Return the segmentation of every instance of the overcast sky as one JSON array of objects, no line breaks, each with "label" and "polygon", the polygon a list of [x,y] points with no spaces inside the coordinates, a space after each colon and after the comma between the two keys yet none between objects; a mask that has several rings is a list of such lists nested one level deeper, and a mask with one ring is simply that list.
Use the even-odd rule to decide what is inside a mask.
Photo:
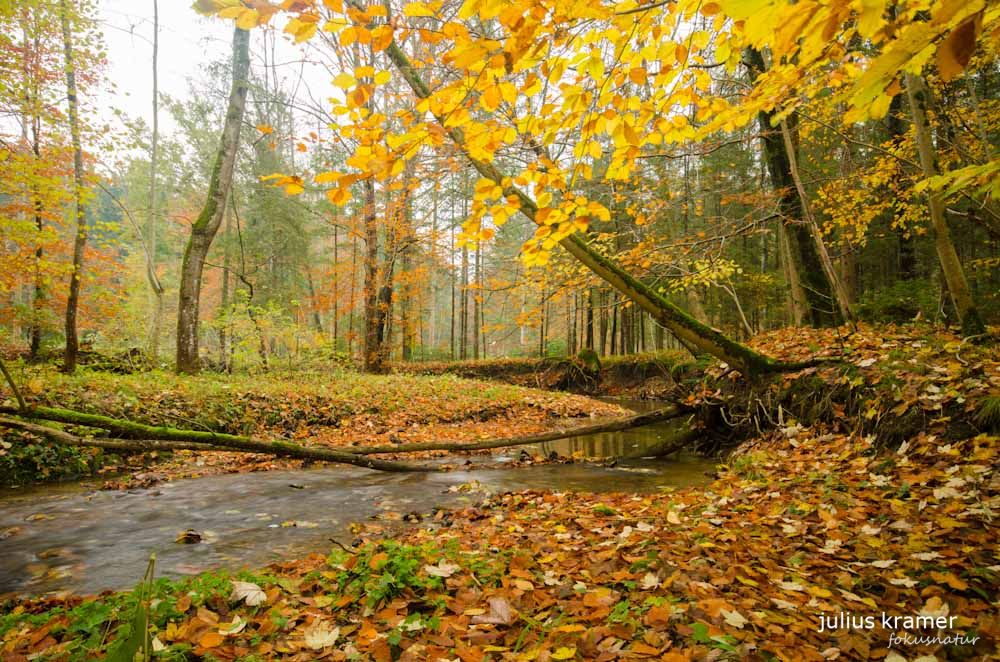
[{"label": "overcast sky", "polygon": [[[100,0],[100,17],[108,51],[109,66],[107,74],[117,87],[116,93],[100,105],[105,112],[111,107],[118,107],[131,117],[141,117],[150,125],[152,117],[152,74],[153,0]],[[201,17],[191,7],[190,0],[159,0],[160,43],[158,63],[160,92],[180,99],[187,95],[187,78],[198,76],[203,64],[228,56],[231,51],[232,22]],[[161,122],[168,132],[173,124],[161,109]]]},{"label": "overcast sky", "polygon": [[[99,103],[101,114],[109,121],[112,117],[111,108],[121,109],[131,118],[142,117],[150,127],[152,118],[152,69],[153,0],[99,0],[99,15],[108,53],[108,76],[117,86],[116,92]],[[203,69],[208,63],[231,58],[233,21],[201,17],[191,7],[191,0],[159,0],[160,39],[158,65],[160,93],[180,100],[188,97],[188,79],[200,77]],[[278,39],[277,60],[288,64],[281,67],[279,75],[288,81],[286,89],[295,88],[294,81],[302,74],[316,98],[324,99],[333,93],[329,74],[318,66],[309,66],[303,71],[297,63],[302,57],[302,49],[291,44],[289,39],[283,37]],[[261,63],[259,46],[262,42],[262,33],[254,30],[252,46],[252,62],[257,66]],[[164,133],[171,133],[175,125],[161,104],[160,125]],[[306,94],[301,86],[298,93]]]}]

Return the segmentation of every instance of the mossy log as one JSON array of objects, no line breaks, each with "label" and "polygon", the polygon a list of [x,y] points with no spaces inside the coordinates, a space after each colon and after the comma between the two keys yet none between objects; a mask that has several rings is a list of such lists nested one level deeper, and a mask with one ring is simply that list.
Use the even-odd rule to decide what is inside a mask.
[{"label": "mossy log", "polygon": [[[47,420],[105,430],[133,441],[147,443],[151,441],[182,442],[201,444],[213,447],[199,450],[233,450],[268,454],[299,459],[346,464],[383,471],[396,472],[416,472],[441,470],[437,467],[429,467],[375,459],[353,453],[322,448],[309,448],[285,441],[262,441],[243,436],[205,431],[183,430],[159,426],[151,426],[104,416],[48,407],[35,407],[22,412],[12,408],[2,407],[0,413],[14,414],[24,418]],[[136,444],[137,450],[142,444]]]},{"label": "mossy log", "polygon": [[[0,417],[0,427],[16,428],[37,434],[57,443],[78,446],[91,446],[123,451],[144,452],[158,450],[232,451],[269,454],[300,459],[353,465],[382,471],[399,472],[436,471],[442,468],[375,459],[367,456],[378,454],[440,450],[454,452],[482,450],[539,443],[583,435],[618,431],[666,420],[683,415],[688,409],[675,405],[655,411],[587,426],[566,428],[535,435],[461,443],[430,442],[414,444],[373,446],[340,450],[306,447],[285,441],[264,441],[238,435],[155,426],[98,415],[51,407],[38,407],[21,410],[9,407],[0,407],[0,413],[11,414],[20,418]],[[58,429],[21,420],[22,418],[49,421],[103,430],[119,438],[99,438],[81,437]]]}]

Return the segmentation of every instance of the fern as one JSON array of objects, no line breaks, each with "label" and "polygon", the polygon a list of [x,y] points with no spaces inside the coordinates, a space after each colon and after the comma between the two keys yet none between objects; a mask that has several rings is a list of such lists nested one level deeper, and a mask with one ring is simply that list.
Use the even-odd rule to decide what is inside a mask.
[{"label": "fern", "polygon": [[983,399],[979,404],[975,417],[976,424],[984,429],[1000,429],[1000,396],[990,396]]}]

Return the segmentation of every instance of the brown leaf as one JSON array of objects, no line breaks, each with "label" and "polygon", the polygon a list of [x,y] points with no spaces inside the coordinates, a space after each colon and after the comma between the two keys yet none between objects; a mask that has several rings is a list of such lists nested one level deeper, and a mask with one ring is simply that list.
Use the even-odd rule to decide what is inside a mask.
[{"label": "brown leaf", "polygon": [[510,625],[513,621],[513,615],[511,606],[506,599],[499,597],[495,597],[488,600],[489,610],[488,614],[474,616],[471,620],[471,624],[481,624]]},{"label": "brown leaf", "polygon": [[983,10],[975,15],[968,18],[953,30],[941,44],[938,49],[936,58],[939,73],[942,80],[948,82],[960,75],[968,64],[975,50],[977,38],[982,28],[983,16]]}]

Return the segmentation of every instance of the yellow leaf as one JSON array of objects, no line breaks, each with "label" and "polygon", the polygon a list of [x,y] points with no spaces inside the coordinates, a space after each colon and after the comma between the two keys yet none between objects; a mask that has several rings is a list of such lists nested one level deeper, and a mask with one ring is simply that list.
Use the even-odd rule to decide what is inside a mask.
[{"label": "yellow leaf", "polygon": [[357,85],[357,80],[349,74],[346,73],[342,73],[334,78],[333,83],[336,86],[346,90],[351,88]]},{"label": "yellow leaf", "polygon": [[458,18],[462,20],[470,18],[477,13],[480,4],[482,0],[466,0],[461,7],[458,14]]},{"label": "yellow leaf", "polygon": [[551,654],[551,659],[559,661],[573,658],[576,654],[576,646],[571,647],[561,647],[559,648]]},{"label": "yellow leaf", "polygon": [[337,172],[330,171],[318,173],[314,178],[315,184],[326,184],[336,182],[342,175]]},{"label": "yellow leaf", "polygon": [[376,85],[383,85],[391,80],[391,73],[388,71],[380,71],[374,75],[374,81]]},{"label": "yellow leaf", "polygon": [[266,125],[257,125],[257,130],[264,134],[269,134],[273,133],[273,127]]},{"label": "yellow leaf", "polygon": [[250,30],[256,27],[260,15],[255,9],[244,9],[235,23],[237,27],[243,30]]},{"label": "yellow leaf", "polygon": [[861,9],[858,21],[858,31],[861,36],[867,39],[873,36],[881,25],[885,8],[885,0],[861,0]]},{"label": "yellow leaf", "polygon": [[629,78],[635,85],[643,85],[646,81],[647,73],[645,69],[641,67],[634,67],[629,70]]},{"label": "yellow leaf", "polygon": [[577,632],[581,632],[586,631],[586,627],[582,625],[578,624],[569,624],[571,625],[566,625],[555,628],[555,632],[562,632],[566,633]]},{"label": "yellow leaf", "polygon": [[346,204],[351,198],[351,193],[349,188],[337,188],[328,190],[326,194],[331,203],[338,206]]},{"label": "yellow leaf", "polygon": [[495,86],[490,86],[484,90],[479,100],[483,109],[489,112],[495,111],[498,108],[501,101],[501,95],[499,89]]}]

